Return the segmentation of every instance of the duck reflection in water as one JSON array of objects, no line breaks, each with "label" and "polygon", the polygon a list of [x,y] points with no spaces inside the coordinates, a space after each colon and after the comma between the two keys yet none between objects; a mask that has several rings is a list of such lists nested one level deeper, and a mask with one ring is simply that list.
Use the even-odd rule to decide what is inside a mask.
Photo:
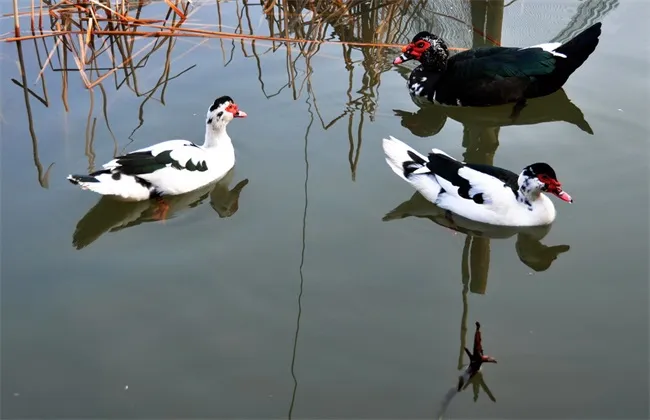
[{"label": "duck reflection in water", "polygon": [[406,128],[414,135],[423,138],[433,136],[442,130],[448,117],[461,123],[467,128],[472,127],[498,127],[528,125],[550,122],[558,122],[562,121],[574,125],[588,134],[593,135],[593,131],[580,109],[570,101],[564,90],[560,90],[547,96],[530,100],[519,116],[514,122],[510,117],[511,106],[505,105],[482,108],[470,107],[466,108],[445,106],[433,104],[427,105],[417,105],[421,107],[415,112],[400,110],[393,110],[396,116],[401,117],[401,125]]},{"label": "duck reflection in water", "polygon": [[[73,234],[73,247],[79,250],[93,243],[102,235],[107,232],[115,232],[149,222],[159,222],[157,215],[158,207],[155,200],[128,202],[117,200],[111,197],[103,196],[79,221]],[[169,208],[166,219],[170,220],[182,212],[196,207],[203,203],[206,198],[210,197],[210,205],[221,218],[227,218],[236,213],[239,207],[239,197],[244,187],[248,184],[249,179],[241,180],[234,188],[228,189],[234,175],[234,168],[220,181],[188,193],[166,198]]]},{"label": "duck reflection in water", "polygon": [[521,262],[535,271],[545,271],[560,254],[569,251],[570,245],[562,245],[548,246],[541,243],[542,239],[547,236],[553,224],[533,227],[516,227],[498,226],[476,222],[444,210],[424,198],[420,193],[416,192],[413,196],[386,214],[382,220],[387,221],[397,220],[409,217],[416,217],[430,220],[439,225],[456,232],[462,233],[470,237],[478,238],[507,239],[517,234],[515,249]]}]

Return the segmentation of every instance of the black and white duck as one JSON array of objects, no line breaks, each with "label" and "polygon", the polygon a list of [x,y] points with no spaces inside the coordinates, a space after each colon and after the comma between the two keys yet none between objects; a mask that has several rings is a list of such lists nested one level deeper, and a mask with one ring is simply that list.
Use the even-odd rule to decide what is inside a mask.
[{"label": "black and white duck", "polygon": [[518,174],[505,169],[489,165],[467,163],[459,161],[440,150],[434,148],[426,157],[393,136],[383,139],[383,148],[387,164],[399,176],[411,185],[427,199],[439,207],[463,217],[481,223],[504,226],[539,226],[551,224],[556,219],[556,211],[552,201],[544,193],[551,193],[566,202],[573,202],[571,196],[563,190],[554,170],[549,164],[540,162],[528,165]]},{"label": "black and white duck", "polygon": [[409,92],[414,99],[454,106],[489,106],[515,103],[512,116],[516,118],[528,99],[548,95],[560,89],[568,79],[586,60],[598,45],[601,32],[601,22],[589,27],[564,44],[558,42],[542,44],[524,48],[512,47],[482,47],[464,51],[450,57],[448,47],[443,39],[426,31],[416,34],[410,43],[402,48],[402,53],[394,59],[393,64],[397,65],[413,59],[419,61],[420,65],[412,71],[407,82]]},{"label": "black and white duck", "polygon": [[102,169],[86,175],[71,174],[66,178],[72,183],[84,189],[106,196],[110,196],[127,201],[140,201],[157,198],[161,209],[161,219],[165,219],[169,206],[164,200],[164,196],[173,196],[191,192],[220,180],[235,166],[235,154],[233,145],[225,127],[235,118],[243,118],[247,116],[229,96],[223,96],[216,99],[207,110],[205,137],[204,143],[200,146],[188,140],[167,140],[117,157],[105,164]]}]

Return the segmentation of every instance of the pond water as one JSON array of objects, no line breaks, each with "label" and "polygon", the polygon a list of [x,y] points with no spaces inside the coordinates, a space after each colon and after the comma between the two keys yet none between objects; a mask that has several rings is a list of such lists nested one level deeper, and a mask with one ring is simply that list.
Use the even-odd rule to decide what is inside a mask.
[{"label": "pond water", "polygon": [[[379,24],[388,11],[365,4],[354,9],[356,15],[327,28],[293,23],[288,36],[368,41],[385,35],[390,43],[403,43],[423,28],[441,34],[454,47],[488,44],[470,25],[493,31],[502,18],[501,44],[516,46],[566,39],[597,20],[604,23],[599,47],[559,93],[530,103],[519,125],[505,125],[501,110],[456,112],[421,110],[411,101],[404,84],[410,68],[390,65],[397,49],[372,49],[324,43],[307,55],[278,43],[194,38],[145,39],[135,42],[137,80],[126,70],[117,70],[91,91],[85,88],[71,55],[56,54],[38,82],[39,72],[55,42],[51,39],[1,44],[1,266],[2,418],[280,418],[437,418],[648,418],[649,240],[648,136],[649,122],[647,2],[618,0],[510,2],[501,15],[494,6],[481,16],[466,0],[448,0],[433,7],[395,7],[392,29]],[[559,215],[551,230],[535,236],[511,233],[499,238],[449,231],[441,214],[392,173],[384,161],[381,139],[390,134],[424,151],[437,147],[456,157],[518,170],[535,161],[549,161],[575,202],[571,205],[553,199]],[[167,222],[152,221],[148,204],[118,204],[72,186],[64,177],[98,167],[116,154],[175,137],[202,141],[206,108],[220,95],[230,95],[249,116],[228,125],[238,158],[233,172],[213,189],[174,202]],[[269,24],[258,5],[204,2],[196,4],[195,27],[269,34]],[[484,351],[496,358],[471,387],[450,399],[477,321],[482,322]],[[108,54],[120,55],[117,47],[100,58],[102,75],[110,70]],[[166,8],[162,2],[144,8],[158,14]],[[12,30],[10,19],[2,18],[2,33]]]}]

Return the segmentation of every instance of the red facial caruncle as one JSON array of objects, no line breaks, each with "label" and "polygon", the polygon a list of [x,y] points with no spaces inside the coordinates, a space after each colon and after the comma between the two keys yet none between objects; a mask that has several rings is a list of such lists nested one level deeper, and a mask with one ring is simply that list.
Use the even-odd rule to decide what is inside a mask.
[{"label": "red facial caruncle", "polygon": [[431,45],[428,41],[420,40],[415,43],[411,43],[406,46],[402,48],[402,52],[408,53],[414,57],[415,59],[419,59],[421,56]]},{"label": "red facial caruncle", "polygon": [[420,40],[414,43],[410,43],[402,48],[402,54],[394,60],[393,64],[400,64],[411,59],[419,60],[422,54],[430,48],[431,44],[427,41],[423,40]]},{"label": "red facial caruncle", "polygon": [[244,118],[248,115],[243,111],[239,110],[238,104],[232,103],[226,107],[225,111],[230,112],[233,116],[235,118]]},{"label": "red facial caruncle", "polygon": [[571,196],[567,193],[562,190],[561,185],[559,181],[544,174],[541,174],[537,176],[540,182],[544,183],[546,187],[548,192],[553,194],[562,200],[566,202],[572,203],[573,201]]}]

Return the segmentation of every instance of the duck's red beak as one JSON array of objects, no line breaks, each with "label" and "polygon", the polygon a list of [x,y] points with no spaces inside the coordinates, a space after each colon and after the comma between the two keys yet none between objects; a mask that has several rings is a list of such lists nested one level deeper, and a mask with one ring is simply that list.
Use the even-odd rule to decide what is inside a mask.
[{"label": "duck's red beak", "polygon": [[410,60],[414,58],[409,53],[410,48],[411,50],[411,44],[409,44],[402,47],[402,54],[401,54],[394,59],[393,63],[394,65],[398,65]]},{"label": "duck's red beak", "polygon": [[559,187],[552,193],[562,200],[566,202],[572,203],[573,201],[572,197],[567,193],[560,188]]},{"label": "duck's red beak", "polygon": [[545,184],[546,190],[547,192],[555,195],[562,200],[566,202],[572,203],[573,201],[572,197],[561,188],[561,183],[556,179],[550,177],[546,175],[539,175],[538,178],[541,182]]}]

